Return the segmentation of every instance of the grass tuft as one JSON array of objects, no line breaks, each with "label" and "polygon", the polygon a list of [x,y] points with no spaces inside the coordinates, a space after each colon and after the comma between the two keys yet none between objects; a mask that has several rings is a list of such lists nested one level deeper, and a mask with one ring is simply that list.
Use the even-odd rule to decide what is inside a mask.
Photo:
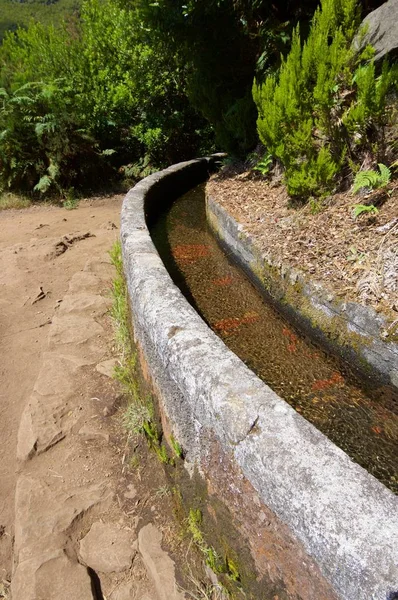
[{"label": "grass tuft", "polygon": [[136,351],[132,344],[129,323],[129,313],[127,287],[124,276],[121,247],[120,242],[116,242],[109,254],[116,271],[116,276],[112,286],[112,293],[113,301],[110,313],[114,323],[115,339],[120,358],[119,365],[115,366],[114,376],[122,385],[129,400],[129,403],[122,418],[122,423],[129,436],[144,435],[150,448],[154,450],[160,461],[165,464],[170,463],[165,446],[161,442],[162,435],[156,423],[152,398],[148,395],[143,397],[140,391],[137,357]]},{"label": "grass tuft", "polygon": [[11,193],[4,193],[0,195],[0,210],[17,209],[24,209],[29,207],[32,203],[30,199],[26,197]]}]

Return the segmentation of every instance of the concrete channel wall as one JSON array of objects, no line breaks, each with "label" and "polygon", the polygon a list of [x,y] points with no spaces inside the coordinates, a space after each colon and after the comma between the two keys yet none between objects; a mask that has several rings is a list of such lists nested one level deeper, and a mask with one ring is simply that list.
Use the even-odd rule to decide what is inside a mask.
[{"label": "concrete channel wall", "polygon": [[206,158],[175,165],[140,182],[128,193],[123,204],[121,234],[124,265],[128,286],[135,338],[145,370],[149,375],[159,403],[165,426],[181,444],[185,452],[185,464],[190,473],[198,469],[211,495],[216,495],[227,507],[238,529],[247,542],[258,573],[264,582],[278,583],[281,598],[295,598],[305,600],[391,600],[398,597],[398,498],[326,438],[249,370],[208,327],[173,283],[155,248],[146,225],[147,217],[155,214],[170,201],[207,178],[213,159]]},{"label": "concrete channel wall", "polygon": [[397,321],[389,322],[372,308],[353,302],[344,302],[326,290],[319,284],[312,281],[298,270],[284,265],[272,255],[272,248],[266,253],[260,251],[249,233],[211,196],[207,194],[206,201],[207,219],[214,233],[221,243],[240,265],[254,282],[257,288],[270,298],[281,312],[334,353],[344,358],[366,378],[369,384],[398,386],[398,348]]}]

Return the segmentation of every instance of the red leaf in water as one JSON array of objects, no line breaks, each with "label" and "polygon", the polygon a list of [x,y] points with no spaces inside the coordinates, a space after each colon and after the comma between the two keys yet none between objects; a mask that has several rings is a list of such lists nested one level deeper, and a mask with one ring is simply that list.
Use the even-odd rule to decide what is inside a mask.
[{"label": "red leaf in water", "polygon": [[377,433],[375,434],[380,434],[382,433],[382,429],[379,426],[375,426],[371,428],[373,432]]},{"label": "red leaf in water", "polygon": [[288,351],[291,353],[295,353],[297,350],[297,346],[298,338],[292,331],[285,327],[285,328],[282,329],[282,334],[287,337],[289,338],[290,342],[287,347]]},{"label": "red leaf in water", "polygon": [[209,247],[205,245],[201,244],[191,244],[189,245],[178,245],[174,246],[171,250],[173,257],[177,260],[187,262],[192,262],[200,258],[203,258],[208,256],[210,252]]},{"label": "red leaf in water", "polygon": [[334,372],[331,377],[330,381],[336,384],[340,384],[344,383],[344,379],[340,373],[336,372]]},{"label": "red leaf in water", "polygon": [[312,386],[312,391],[316,391],[328,388],[329,387],[340,384],[344,382],[344,378],[337,372],[336,372],[332,374],[332,376],[328,379],[315,381]]},{"label": "red leaf in water", "polygon": [[232,330],[236,329],[242,325],[250,324],[256,321],[260,318],[258,314],[254,312],[244,313],[244,316],[240,318],[236,317],[227,318],[219,321],[213,324],[214,329],[225,334]]},{"label": "red leaf in water", "polygon": [[247,314],[246,312],[241,320],[242,325],[243,324],[248,324],[253,323],[259,320],[260,316],[255,312],[248,312]]},{"label": "red leaf in water", "polygon": [[235,329],[239,326],[241,322],[240,319],[231,317],[233,318],[227,318],[214,323],[213,327],[217,330],[222,332],[226,332],[230,330]]},{"label": "red leaf in water", "polygon": [[229,276],[226,276],[226,277],[218,279],[214,279],[212,282],[214,285],[219,286],[225,286],[229,285],[233,282],[233,278]]}]

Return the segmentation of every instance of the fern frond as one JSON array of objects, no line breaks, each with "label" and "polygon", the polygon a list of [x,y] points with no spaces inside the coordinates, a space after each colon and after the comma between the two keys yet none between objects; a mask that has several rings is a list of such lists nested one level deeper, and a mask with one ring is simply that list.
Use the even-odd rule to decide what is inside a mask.
[{"label": "fern frond", "polygon": [[353,208],[353,214],[354,218],[357,218],[360,214],[365,213],[370,213],[375,215],[379,212],[378,210],[373,204],[371,205],[356,204]]},{"label": "fern frond", "polygon": [[52,183],[52,179],[47,175],[43,175],[40,179],[38,183],[33,187],[34,191],[38,191],[43,193],[47,191],[50,187]]},{"label": "fern frond", "polygon": [[385,165],[381,163],[378,164],[378,165],[382,182],[380,186],[378,187],[383,187],[387,185],[390,182],[391,178],[391,172],[389,168]]},{"label": "fern frond", "polygon": [[391,179],[391,171],[385,164],[379,163],[378,165],[380,172],[373,170],[360,171],[356,174],[353,186],[352,193],[355,194],[361,189],[366,188],[370,188],[371,190],[387,186]]},{"label": "fern frond", "polygon": [[364,171],[361,171],[356,174],[353,186],[352,193],[355,194],[361,189],[366,188],[373,188],[378,178],[377,172],[372,170],[368,170]]}]

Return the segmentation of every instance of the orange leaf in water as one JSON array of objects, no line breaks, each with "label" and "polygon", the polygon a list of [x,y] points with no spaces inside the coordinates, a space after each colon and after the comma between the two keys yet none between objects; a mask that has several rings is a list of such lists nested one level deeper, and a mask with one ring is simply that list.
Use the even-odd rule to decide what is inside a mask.
[{"label": "orange leaf in water", "polygon": [[253,311],[254,312],[249,312],[244,314],[243,318],[241,319],[241,323],[244,324],[248,324],[253,323],[259,320],[260,317],[259,314]]},{"label": "orange leaf in water", "polygon": [[178,245],[174,246],[171,250],[173,256],[176,260],[189,263],[201,258],[207,257],[209,255],[210,251],[208,246],[201,244],[191,244],[189,245]]},{"label": "orange leaf in water", "polygon": [[312,391],[317,391],[325,389],[334,385],[336,385],[344,383],[344,379],[338,372],[334,372],[330,378],[325,380],[319,380],[314,382],[312,386]]},{"label": "orange leaf in water", "polygon": [[217,286],[225,286],[229,285],[233,282],[233,278],[229,276],[222,278],[213,280],[212,283]]},{"label": "orange leaf in water", "polygon": [[336,372],[334,372],[331,377],[330,381],[336,384],[340,384],[344,383],[344,379],[340,373]]},{"label": "orange leaf in water", "polygon": [[250,324],[256,321],[260,318],[258,314],[254,312],[249,312],[244,314],[244,316],[240,318],[236,317],[227,318],[217,322],[212,325],[214,329],[225,334],[232,330],[237,329],[240,325]]},{"label": "orange leaf in water", "polygon": [[285,328],[282,329],[282,334],[287,337],[288,337],[290,341],[288,344],[287,348],[290,353],[295,353],[297,350],[297,346],[298,338],[292,331],[285,327]]},{"label": "orange leaf in water", "polygon": [[375,434],[380,434],[382,433],[382,429],[379,426],[375,426],[371,428],[373,432],[377,433]]},{"label": "orange leaf in water", "polygon": [[219,331],[226,332],[230,330],[235,329],[241,324],[241,320],[237,318],[227,318],[214,323],[213,328]]}]

